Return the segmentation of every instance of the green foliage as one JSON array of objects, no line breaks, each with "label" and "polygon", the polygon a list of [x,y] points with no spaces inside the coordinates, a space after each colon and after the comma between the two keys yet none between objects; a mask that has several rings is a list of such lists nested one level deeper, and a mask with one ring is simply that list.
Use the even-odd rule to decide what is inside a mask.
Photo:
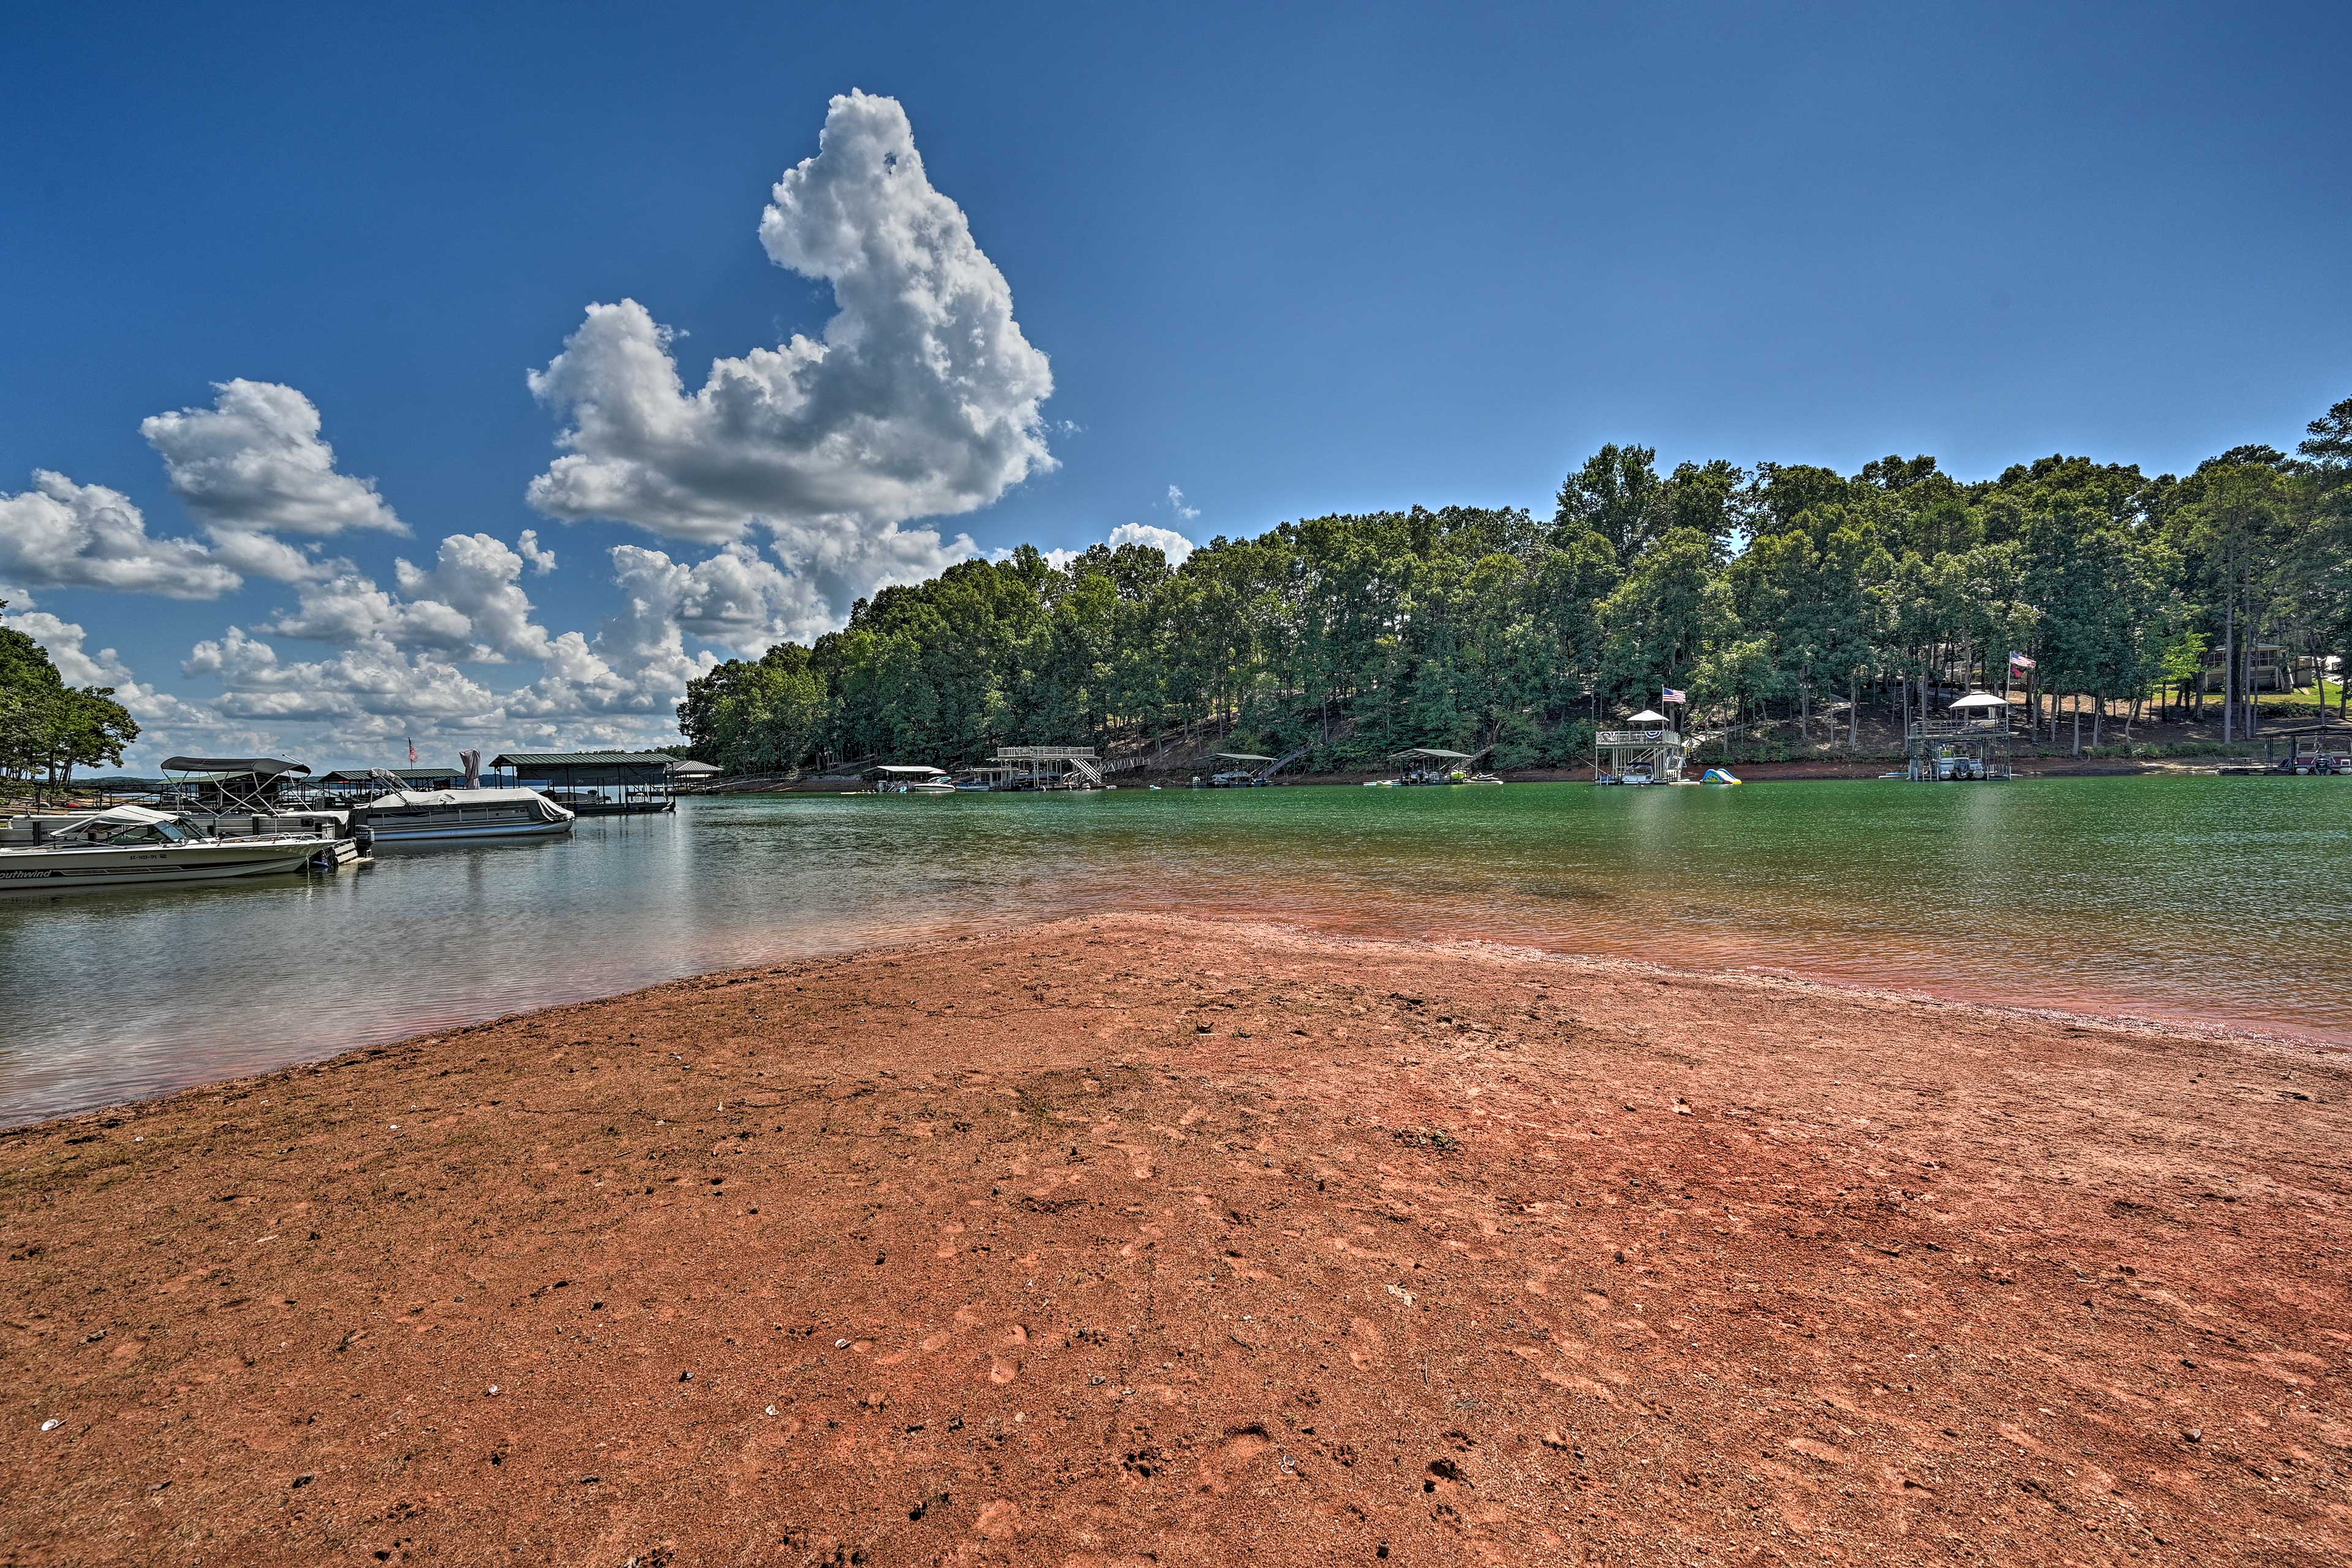
[{"label": "green foliage", "polygon": [[1174,569],[1154,549],[1097,547],[1057,566],[1029,547],[862,601],[843,631],[720,667],[690,686],[678,720],[696,757],[762,773],[868,758],[955,766],[1006,743],[1134,745],[1159,739],[1174,760],[1224,746],[1299,757],[1304,771],[1357,767],[1409,744],[1487,750],[1502,767],[1581,762],[1593,729],[1678,687],[1692,693],[1691,728],[1748,734],[1792,720],[1800,751],[1839,737],[1815,719],[1843,707],[1844,744],[1858,744],[1860,712],[1874,703],[1890,721],[1975,684],[2002,685],[2011,651],[2039,660],[2021,696],[2095,698],[2098,716],[2200,679],[2207,649],[2284,641],[2304,657],[2343,652],[2352,640],[2352,399],[2314,423],[2298,457],[2238,447],[2182,479],[2059,453],[1978,483],[1957,482],[1927,456],[1883,458],[1850,479],[1821,467],[1684,463],[1661,479],[1651,448],[1609,444],[1566,478],[1548,526],[1523,510],[1454,507],[1301,519],[1252,539],[1214,539]]},{"label": "green foliage", "polygon": [[69,785],[73,768],[103,763],[120,766],[124,748],[138,737],[140,728],[126,710],[112,700],[113,688],[66,686],[47,652],[31,636],[0,624],[0,773],[62,788]]}]

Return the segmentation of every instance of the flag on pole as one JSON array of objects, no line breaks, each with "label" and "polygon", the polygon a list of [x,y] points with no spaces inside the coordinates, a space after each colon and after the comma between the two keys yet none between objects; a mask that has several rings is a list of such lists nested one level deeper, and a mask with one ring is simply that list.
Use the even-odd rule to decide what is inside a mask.
[{"label": "flag on pole", "polygon": [[1682,689],[1667,688],[1662,691],[1662,703],[1670,704],[1687,704],[1687,694]]},{"label": "flag on pole", "polygon": [[2036,661],[2023,653],[2012,651],[2009,657],[2011,670],[2013,676],[2021,677],[2036,667]]},{"label": "flag on pole", "polygon": [[413,737],[407,737],[407,749],[409,764],[413,767],[417,764],[417,754]]}]

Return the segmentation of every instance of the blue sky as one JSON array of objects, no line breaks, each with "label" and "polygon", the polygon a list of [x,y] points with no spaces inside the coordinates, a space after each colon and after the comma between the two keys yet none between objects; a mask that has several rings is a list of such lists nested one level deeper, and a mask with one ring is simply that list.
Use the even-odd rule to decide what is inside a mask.
[{"label": "blue sky", "polygon": [[[0,580],[37,634],[132,693],[152,736],[132,756],[266,743],[321,765],[508,744],[654,743],[693,667],[832,622],[854,592],[976,549],[1084,546],[1129,524],[1207,539],[1324,511],[1457,501],[1548,508],[1561,473],[1604,440],[1637,441],[1679,458],[1860,463],[1924,450],[1966,478],[2058,449],[2174,471],[2245,440],[2291,447],[2304,422],[2352,391],[2346,10],[2336,7],[1357,7],[1270,16],[1263,9],[574,6],[152,10],[131,24],[65,9],[0,16]],[[832,246],[797,208],[763,248],[761,215],[852,89],[897,100],[929,189],[969,219],[950,319],[993,334],[971,368],[987,431],[944,446],[918,326],[879,303],[857,349],[805,371],[803,424],[866,443],[850,472],[813,447],[781,459],[720,416],[646,453],[616,415],[562,484],[526,498],[623,367],[668,353],[688,395],[722,362],[827,331],[835,287],[778,260]],[[94,521],[122,502],[177,563],[104,587]],[[531,390],[598,302],[643,309],[605,320],[551,396]],[[223,444],[250,439],[301,470],[299,507]],[[900,262],[850,236],[867,281],[887,295]],[[887,233],[890,210],[852,197],[833,217]]]}]

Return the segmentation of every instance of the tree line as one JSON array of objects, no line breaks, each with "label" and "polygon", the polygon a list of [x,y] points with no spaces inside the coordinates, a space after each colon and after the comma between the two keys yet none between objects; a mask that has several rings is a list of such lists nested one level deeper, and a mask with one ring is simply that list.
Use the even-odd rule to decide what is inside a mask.
[{"label": "tree line", "polygon": [[104,763],[120,766],[124,748],[138,737],[139,726],[107,687],[75,688],[66,685],[45,648],[28,634],[0,624],[0,779],[40,792],[68,788],[74,767]]},{"label": "tree line", "polygon": [[1335,769],[1418,743],[1486,752],[1507,768],[1584,760],[1593,727],[1685,690],[1693,728],[1737,736],[1777,726],[1804,746],[1856,742],[1865,712],[1897,723],[1973,683],[2002,688],[2021,654],[2014,691],[2053,732],[2063,712],[2084,716],[2094,742],[2159,709],[2219,721],[2226,738],[2251,733],[2257,658],[2341,659],[2352,647],[2352,398],[2311,423],[2295,454],[2241,446],[2178,476],[2056,455],[1965,483],[1926,457],[1875,460],[1852,477],[1809,465],[1685,463],[1661,475],[1651,448],[1607,445],[1566,478],[1549,520],[1523,509],[1451,508],[1302,519],[1250,539],[1214,539],[1176,568],[1150,546],[1096,547],[1058,565],[1030,546],[861,600],[844,630],[720,666],[690,684],[677,718],[694,755],[736,772],[775,773],[864,758],[955,766],[1008,742],[1131,745],[1151,736],[1198,734]]}]

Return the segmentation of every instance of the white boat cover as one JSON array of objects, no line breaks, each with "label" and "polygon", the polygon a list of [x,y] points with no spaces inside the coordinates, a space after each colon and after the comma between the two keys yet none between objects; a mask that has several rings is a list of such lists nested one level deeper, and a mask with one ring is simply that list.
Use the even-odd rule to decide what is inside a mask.
[{"label": "white boat cover", "polygon": [[394,791],[365,803],[364,810],[387,812],[409,809],[534,803],[562,816],[573,816],[568,809],[536,790],[524,787],[498,787],[471,790]]},{"label": "white boat cover", "polygon": [[177,814],[155,810],[132,805],[122,805],[71,820],[54,830],[59,834],[73,832],[102,825],[149,825],[180,820]]}]

